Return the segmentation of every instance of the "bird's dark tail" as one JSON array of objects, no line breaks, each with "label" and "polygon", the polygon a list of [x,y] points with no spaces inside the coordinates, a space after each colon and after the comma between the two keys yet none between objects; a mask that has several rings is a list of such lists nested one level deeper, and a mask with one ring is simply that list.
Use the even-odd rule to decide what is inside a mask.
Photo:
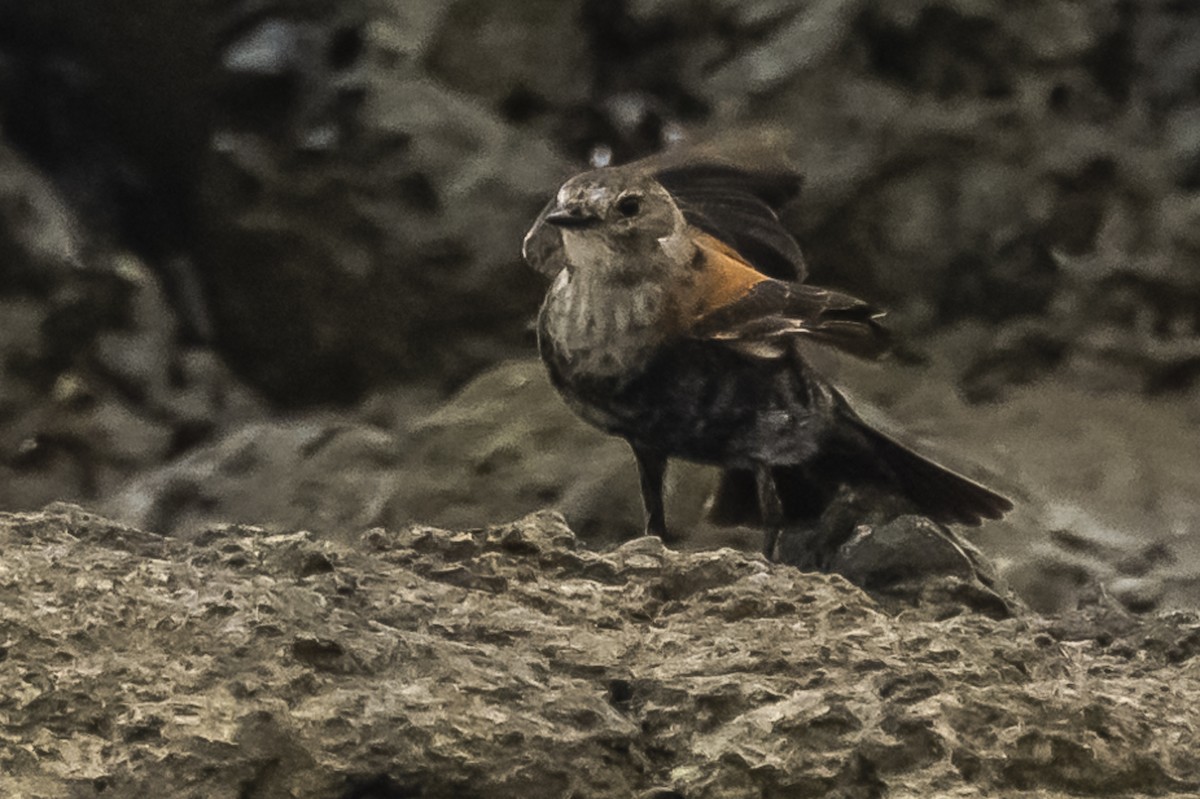
[{"label": "bird's dark tail", "polygon": [[926,516],[938,522],[976,526],[986,519],[1000,519],[1013,508],[1013,503],[1008,499],[977,482],[948,469],[853,417],[849,422],[869,443],[872,450],[886,468],[887,476]]},{"label": "bird's dark tail", "polygon": [[[985,519],[999,519],[1014,507],[1010,500],[978,483],[934,462],[866,424],[847,408],[842,420],[845,434],[840,442],[832,443],[813,461],[802,466],[775,466],[773,473],[786,519],[790,521],[818,517],[841,483],[889,485],[910,500],[922,514],[940,523],[977,526]],[[724,471],[709,510],[709,520],[722,525],[757,525],[761,523],[753,474],[749,470],[732,469]]]}]

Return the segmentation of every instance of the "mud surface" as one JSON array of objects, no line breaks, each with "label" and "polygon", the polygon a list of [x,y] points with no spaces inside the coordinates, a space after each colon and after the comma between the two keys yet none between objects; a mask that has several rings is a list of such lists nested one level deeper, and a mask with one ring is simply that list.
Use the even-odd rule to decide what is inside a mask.
[{"label": "mud surface", "polygon": [[839,577],[805,574],[726,549],[693,553],[669,552],[655,539],[637,539],[604,554],[582,550],[559,516],[545,514],[465,533],[422,527],[371,531],[345,544],[242,527],[215,528],[189,542],[142,532],[64,506],[43,514],[0,516],[0,629],[3,635],[1,785],[6,796],[333,796],[518,797],[534,792],[578,796],[941,796],[1194,795],[1200,788],[1200,762],[1195,751],[1198,621],[1193,615],[1127,621],[1095,635],[1096,619],[998,621],[930,604],[892,616]]}]

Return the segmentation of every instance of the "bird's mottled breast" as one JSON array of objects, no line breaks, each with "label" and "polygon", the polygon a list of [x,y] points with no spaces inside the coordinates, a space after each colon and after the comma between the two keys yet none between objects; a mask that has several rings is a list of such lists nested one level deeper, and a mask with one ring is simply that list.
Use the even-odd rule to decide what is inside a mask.
[{"label": "bird's mottled breast", "polygon": [[627,286],[617,285],[601,276],[589,276],[578,270],[565,269],[557,277],[541,309],[539,327],[543,357],[558,360],[566,380],[577,376],[600,377],[635,376],[664,341],[663,321],[668,315],[669,296],[665,289],[650,282]]}]

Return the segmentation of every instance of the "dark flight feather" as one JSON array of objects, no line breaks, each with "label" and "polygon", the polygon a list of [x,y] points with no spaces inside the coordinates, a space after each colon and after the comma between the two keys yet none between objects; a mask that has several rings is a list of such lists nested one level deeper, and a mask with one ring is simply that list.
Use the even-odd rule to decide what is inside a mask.
[{"label": "dark flight feather", "polygon": [[798,243],[779,221],[778,210],[798,196],[802,180],[798,174],[786,171],[748,170],[711,162],[696,162],[671,167],[654,172],[654,177],[674,198],[689,223],[728,244],[763,274],[782,280],[803,281],[807,271]]},{"label": "dark flight feather", "polygon": [[705,315],[692,327],[690,334],[696,338],[708,338],[733,342],[766,344],[774,341],[782,344],[785,339],[799,335],[864,358],[878,358],[888,351],[890,344],[889,332],[878,323],[883,312],[853,296],[822,288],[765,279],[740,298]]},{"label": "dark flight feather", "polygon": [[[849,434],[844,442],[831,441],[812,462],[802,465],[773,467],[773,471],[787,522],[816,518],[832,496],[831,488],[840,482],[853,483],[871,482],[893,486],[911,501],[920,513],[939,523],[977,526],[987,519],[1000,519],[1014,507],[1010,500],[978,483],[923,456],[864,422],[842,400],[839,415],[844,423],[843,434]],[[720,525],[757,525],[762,523],[752,472],[742,469],[725,469],[708,511],[709,520]]]},{"label": "dark flight feather", "polygon": [[986,519],[999,519],[1014,508],[1010,500],[980,484],[942,466],[868,425],[851,412],[850,425],[867,438],[874,452],[889,469],[891,480],[930,518],[941,523],[978,526]]}]

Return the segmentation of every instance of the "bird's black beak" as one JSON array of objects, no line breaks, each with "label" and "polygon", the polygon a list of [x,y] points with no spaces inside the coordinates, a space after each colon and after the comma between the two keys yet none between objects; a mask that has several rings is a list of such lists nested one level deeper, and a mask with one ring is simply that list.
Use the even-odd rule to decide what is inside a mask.
[{"label": "bird's black beak", "polygon": [[599,217],[577,206],[568,208],[557,208],[543,217],[546,222],[559,227],[576,229],[596,226],[601,221]]}]

